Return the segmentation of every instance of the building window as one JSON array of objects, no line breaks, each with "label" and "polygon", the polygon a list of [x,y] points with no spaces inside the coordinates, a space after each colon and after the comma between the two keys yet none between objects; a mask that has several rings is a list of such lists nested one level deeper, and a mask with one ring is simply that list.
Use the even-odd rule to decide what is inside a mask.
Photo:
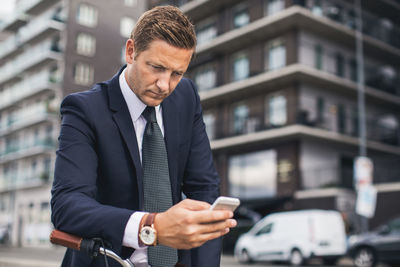
[{"label": "building window", "polygon": [[246,104],[239,104],[235,106],[233,112],[233,128],[234,134],[242,134],[246,132],[246,124],[248,120],[249,114],[249,110]]},{"label": "building window", "polygon": [[205,112],[203,116],[203,119],[206,126],[206,132],[208,136],[209,140],[211,140],[215,139],[215,131],[216,133],[215,126],[215,116],[213,113],[209,112]]},{"label": "building window", "polygon": [[236,81],[248,78],[249,76],[249,60],[246,53],[242,52],[240,52],[234,56],[233,65],[233,80]]},{"label": "building window", "polygon": [[241,5],[236,6],[233,11],[233,24],[234,28],[239,28],[249,24],[250,20],[250,18],[247,5],[243,4],[239,4]]},{"label": "building window", "polygon": [[280,11],[285,9],[285,1],[283,0],[267,0],[265,7],[265,14],[268,16],[272,15]]},{"label": "building window", "polygon": [[265,61],[267,62],[267,66],[266,69],[270,71],[273,70],[281,68],[285,66],[286,66],[286,48],[284,42],[281,40],[275,40],[273,41],[272,41],[267,44],[267,48],[268,52],[266,53],[267,57]]},{"label": "building window", "polygon": [[216,84],[216,72],[213,65],[211,64],[206,64],[208,65],[203,66],[196,72],[195,77],[195,82],[197,86],[199,91],[205,91],[214,88]]},{"label": "building window", "polygon": [[94,71],[93,67],[88,64],[80,62],[75,65],[74,72],[74,79],[75,83],[82,85],[90,85],[92,82],[93,84],[94,76]]},{"label": "building window", "polygon": [[357,64],[355,59],[351,59],[349,64],[350,66],[350,79],[355,82],[357,82],[358,75],[357,72]]},{"label": "building window", "polygon": [[336,55],[336,75],[338,75],[340,77],[344,77],[344,59],[342,54],[338,53]]},{"label": "building window", "polygon": [[135,25],[135,20],[129,17],[123,17],[120,21],[120,32],[121,36],[128,38],[130,38],[132,31]]},{"label": "building window", "polygon": [[277,95],[267,98],[268,111],[268,116],[266,116],[268,119],[270,125],[277,126],[281,126],[286,124],[287,122],[287,104],[286,97],[282,95]]},{"label": "building window", "polygon": [[77,16],[77,22],[82,25],[89,27],[93,27],[97,26],[98,20],[98,12],[96,7],[86,4],[80,4],[78,9]]},{"label": "building window", "polygon": [[94,56],[94,55],[96,51],[96,38],[93,36],[89,34],[85,33],[79,33],[76,40],[76,50],[78,54],[86,56]]},{"label": "building window", "polygon": [[324,122],[324,118],[325,102],[323,98],[322,97],[318,97],[317,100],[317,114],[316,119],[318,124],[322,125]]},{"label": "building window", "polygon": [[317,44],[314,48],[315,54],[315,66],[318,70],[322,70],[323,64],[323,49],[321,45]]},{"label": "building window", "polygon": [[216,21],[215,17],[212,17],[200,22],[196,25],[196,31],[197,43],[198,45],[203,44],[211,40],[217,36],[217,32]]},{"label": "building window", "polygon": [[228,168],[229,190],[231,196],[238,197],[241,199],[256,199],[272,197],[276,196],[277,186],[277,154],[275,150],[266,150],[229,157]]},{"label": "building window", "polygon": [[346,129],[346,116],[345,109],[344,105],[340,104],[338,106],[337,118],[337,122],[338,132],[341,133],[345,133]]},{"label": "building window", "polygon": [[323,15],[323,11],[322,7],[321,0],[313,0],[313,4],[311,10],[314,15],[321,16]]},{"label": "building window", "polygon": [[136,0],[124,0],[124,2],[125,6],[136,7],[138,3],[138,1]]}]

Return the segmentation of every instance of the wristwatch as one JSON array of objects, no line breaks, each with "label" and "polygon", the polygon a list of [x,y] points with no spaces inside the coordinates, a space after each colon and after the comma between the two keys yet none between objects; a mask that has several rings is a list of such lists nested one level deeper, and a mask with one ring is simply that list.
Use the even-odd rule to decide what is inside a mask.
[{"label": "wristwatch", "polygon": [[147,246],[153,246],[157,245],[157,232],[155,228],[154,227],[154,223],[155,217],[157,213],[151,213],[147,215],[147,216],[144,223],[140,229],[139,234],[139,241],[143,244]]}]

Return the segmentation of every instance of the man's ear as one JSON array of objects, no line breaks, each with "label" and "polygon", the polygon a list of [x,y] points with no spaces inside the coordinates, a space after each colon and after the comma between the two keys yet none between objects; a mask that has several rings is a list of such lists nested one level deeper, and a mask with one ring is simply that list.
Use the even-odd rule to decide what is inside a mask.
[{"label": "man's ear", "polygon": [[134,40],[132,39],[128,39],[126,43],[125,50],[125,55],[126,63],[128,64],[132,64],[135,59],[135,53]]}]

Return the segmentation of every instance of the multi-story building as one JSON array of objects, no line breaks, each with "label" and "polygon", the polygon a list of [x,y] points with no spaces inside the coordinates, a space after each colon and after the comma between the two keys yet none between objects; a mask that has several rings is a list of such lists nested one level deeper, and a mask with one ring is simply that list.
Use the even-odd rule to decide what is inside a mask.
[{"label": "multi-story building", "polygon": [[[218,171],[222,179],[222,193],[240,198],[244,206],[264,214],[277,210],[311,208],[335,209],[341,211],[349,223],[353,223],[356,195],[353,183],[353,166],[359,150],[359,118],[357,104],[356,18],[354,1],[330,0],[194,0],[190,1],[152,1],[153,5],[169,3],[177,5],[190,16],[196,26],[198,42],[195,59],[190,66],[188,74],[197,84],[202,103],[205,122]],[[400,196],[400,2],[392,0],[362,0],[362,5],[366,114],[367,142],[367,154],[374,163],[373,181],[378,193],[376,212],[370,223],[371,227],[392,216],[400,214],[400,206],[395,204]]]},{"label": "multi-story building", "polygon": [[59,104],[64,96],[73,92],[88,89],[93,83],[110,78],[123,64],[123,48],[137,19],[148,7],[144,1],[130,0],[103,1],[87,0],[18,0],[16,4],[16,9],[11,19],[2,24],[1,31],[9,33],[7,38],[0,42],[0,240],[4,242],[4,236],[8,235],[8,242],[14,245],[27,246],[47,245],[49,233],[52,227],[50,220],[50,193],[59,129]]}]

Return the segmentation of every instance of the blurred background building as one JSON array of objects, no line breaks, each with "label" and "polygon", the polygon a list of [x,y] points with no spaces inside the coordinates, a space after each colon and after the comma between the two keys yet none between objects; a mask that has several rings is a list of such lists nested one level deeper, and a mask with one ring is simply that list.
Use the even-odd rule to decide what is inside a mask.
[{"label": "blurred background building", "polygon": [[[244,206],[263,215],[279,210],[315,208],[340,210],[350,227],[355,225],[355,203],[356,195],[353,183],[353,160],[358,156],[359,132],[357,101],[357,67],[355,47],[356,14],[353,1],[327,0],[227,0],[223,1],[152,1],[153,5],[171,3],[177,5],[192,18],[196,26],[198,45],[195,58],[187,74],[198,86],[204,111],[204,118],[219,174],[222,178],[222,194],[240,197]],[[394,204],[400,197],[400,113],[400,2],[391,0],[362,0],[362,7],[367,133],[367,151],[374,164],[373,180],[378,192],[378,198],[375,216],[371,222],[372,227],[393,216],[400,214],[400,207]]]},{"label": "blurred background building", "polygon": [[[122,64],[123,45],[139,15],[146,9],[156,5],[171,4],[179,6],[195,22],[198,41],[196,55],[186,75],[196,81],[204,110],[204,117],[217,168],[222,180],[221,194],[239,197],[243,203],[239,216],[256,219],[273,211],[312,208],[340,210],[350,227],[354,225],[356,196],[353,180],[353,162],[358,155],[357,64],[355,50],[355,13],[353,1],[339,0],[181,0],[159,1],[115,0],[111,1],[45,0],[20,0],[13,18],[2,25],[2,31],[10,34],[0,45],[0,227],[9,227],[13,244],[26,245],[46,244],[51,225],[49,221],[49,198],[59,124],[58,107],[63,96],[72,92],[89,88],[92,83],[109,78]],[[375,217],[370,222],[372,227],[400,213],[400,207],[395,205],[400,197],[400,0],[362,0],[368,157],[374,161],[374,184],[379,192]]]},{"label": "blurred background building", "polygon": [[15,9],[10,18],[0,24],[3,39],[0,43],[0,239],[19,246],[49,246],[48,239],[51,229],[49,200],[59,128],[59,105],[65,95],[90,88],[93,83],[107,79],[123,65],[122,56],[125,43],[137,19],[148,6],[144,1],[130,0],[107,1],[85,0],[16,0]]}]

